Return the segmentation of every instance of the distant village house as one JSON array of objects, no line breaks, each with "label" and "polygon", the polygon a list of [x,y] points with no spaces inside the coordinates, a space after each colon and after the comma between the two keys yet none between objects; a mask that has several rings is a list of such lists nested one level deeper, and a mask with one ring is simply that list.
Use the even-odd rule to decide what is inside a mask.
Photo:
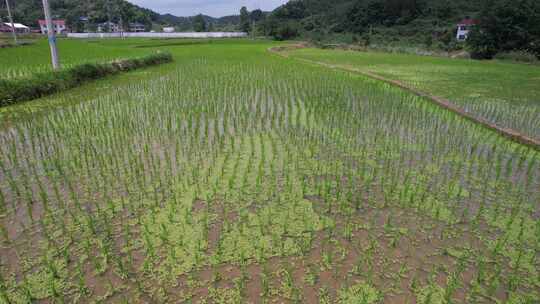
[{"label": "distant village house", "polygon": [[[52,21],[54,28],[54,32],[57,34],[63,34],[67,32],[67,29],[65,20],[52,20]],[[48,34],[48,29],[47,24],[45,20],[39,20],[38,22],[40,27],[41,33],[44,34]]]},{"label": "distant village house", "polygon": [[163,32],[167,33],[171,33],[175,32],[175,28],[173,27],[163,27]]},{"label": "distant village house", "polygon": [[144,24],[138,23],[129,23],[129,31],[132,32],[145,32],[146,27],[145,26]]},{"label": "distant village house", "polygon": [[112,22],[103,22],[105,23],[101,23],[97,24],[97,32],[120,32],[121,30],[120,26],[116,23]]},{"label": "distant village house", "polygon": [[468,38],[470,31],[472,27],[478,24],[478,20],[467,18],[459,22],[457,26],[457,32],[456,39],[459,41],[466,41]]},{"label": "distant village house", "polygon": [[[30,31],[31,31],[29,27],[24,25],[20,23],[13,23],[14,28],[17,33],[30,33]],[[12,32],[12,24],[10,23],[0,23],[0,32]]]},{"label": "distant village house", "polygon": [[[122,32],[126,29],[124,29],[118,24],[114,22],[102,22],[104,23],[100,23],[96,24],[96,28],[97,32],[103,33],[104,32],[110,32],[115,33]],[[143,24],[139,23],[129,23],[128,26],[127,31],[130,32],[145,32],[146,28],[147,27]]]}]

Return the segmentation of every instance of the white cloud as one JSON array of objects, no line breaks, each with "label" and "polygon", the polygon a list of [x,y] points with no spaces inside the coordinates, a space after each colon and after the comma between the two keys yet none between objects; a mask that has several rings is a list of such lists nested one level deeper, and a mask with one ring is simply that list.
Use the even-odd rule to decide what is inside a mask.
[{"label": "white cloud", "polygon": [[130,2],[138,5],[142,7],[148,8],[160,13],[170,13],[179,16],[192,16],[200,13],[216,17],[237,14],[242,6],[246,6],[250,10],[259,8],[266,11],[272,10],[288,1],[289,0],[127,0]]}]

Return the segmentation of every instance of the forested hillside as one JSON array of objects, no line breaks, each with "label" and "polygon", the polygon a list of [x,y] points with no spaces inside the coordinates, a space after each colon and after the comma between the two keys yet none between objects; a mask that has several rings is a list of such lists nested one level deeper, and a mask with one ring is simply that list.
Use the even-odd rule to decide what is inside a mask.
[{"label": "forested hillside", "polygon": [[[69,27],[75,31],[92,30],[96,29],[91,27],[97,23],[106,22],[110,18],[113,22],[122,23],[127,27],[128,22],[137,22],[145,24],[149,30],[153,24],[172,26],[176,27],[178,31],[194,31],[198,25],[196,23],[196,16],[184,17],[180,17],[169,14],[160,14],[148,9],[140,7],[124,0],[95,0],[90,1],[70,0],[50,0],[52,10],[55,18],[59,18],[66,19]],[[37,20],[43,18],[42,7],[42,0],[10,0],[15,20],[33,27],[37,27]],[[240,19],[239,15],[227,16],[217,18],[205,15],[201,15],[205,23],[204,29],[213,30],[233,31],[238,29]],[[6,18],[5,4],[3,0],[0,3],[0,18]],[[87,28],[89,24],[91,28]]]},{"label": "forested hillside", "polygon": [[212,30],[233,31],[237,30],[240,19],[239,15],[226,16],[218,18],[213,17],[205,15],[192,16],[188,17],[181,17],[175,16],[171,14],[160,15],[158,19],[160,23],[171,25],[176,27],[178,31],[196,31],[200,25],[200,17],[204,22],[204,29],[212,31]]},{"label": "forested hillside", "polygon": [[441,38],[453,29],[457,21],[468,16],[475,17],[481,9],[481,1],[475,0],[340,0],[330,1],[326,0],[293,0],[274,11],[271,17],[266,20],[266,24],[262,25],[262,29],[270,34],[275,34],[280,31],[285,31],[290,35],[296,33],[310,36],[317,39],[328,35],[344,33],[350,33],[360,36],[368,34],[381,34],[387,36],[418,38],[426,39],[428,33],[436,38]]},{"label": "forested hillside", "polygon": [[473,32],[473,37],[468,44],[479,57],[490,58],[499,51],[521,50],[540,55],[540,1],[536,0],[331,0],[293,0],[276,9],[268,18],[258,24],[257,30],[261,33],[280,39],[290,39],[296,37],[318,41],[368,44],[403,45],[420,45],[424,47],[451,50],[463,48],[465,44],[459,44],[455,39],[457,22],[468,17],[478,19],[480,23]]},{"label": "forested hillside", "polygon": [[[150,27],[152,23],[158,20],[159,14],[148,9],[142,8],[123,0],[94,0],[90,1],[72,0],[50,0],[51,9],[55,18],[59,18],[66,19],[69,27],[75,30],[82,30],[85,22],[92,24],[108,21],[110,16],[112,21],[117,22],[123,21],[124,25],[130,22],[140,22]],[[37,20],[43,18],[42,0],[12,0],[11,4],[15,21],[32,26],[37,26]],[[4,9],[4,1],[2,1],[2,9]]]}]

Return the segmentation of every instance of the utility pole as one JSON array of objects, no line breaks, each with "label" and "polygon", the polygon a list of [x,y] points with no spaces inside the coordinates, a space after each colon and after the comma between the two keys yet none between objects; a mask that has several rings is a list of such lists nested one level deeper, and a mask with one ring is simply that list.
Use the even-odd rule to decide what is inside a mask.
[{"label": "utility pole", "polygon": [[107,6],[108,25],[109,27],[109,33],[112,33],[113,31],[111,17],[111,11],[110,0],[107,0],[106,4]]},{"label": "utility pole", "polygon": [[12,33],[15,45],[19,44],[18,43],[18,41],[15,27],[12,16],[10,7],[9,0],[6,0],[6,5],[8,16],[11,26]]},{"label": "utility pole", "polygon": [[123,18],[121,14],[120,15],[120,35],[123,40],[124,38],[124,27]]},{"label": "utility pole", "polygon": [[115,12],[115,14],[118,14],[119,18],[119,25],[120,35],[121,39],[125,39],[124,35],[125,25],[124,26],[123,12],[121,4],[117,4],[114,6]]},{"label": "utility pole", "polygon": [[51,16],[50,8],[48,0],[42,0],[43,4],[44,13],[46,21],[48,38],[49,43],[51,52],[52,65],[54,70],[60,69],[59,57],[56,43],[56,39],[55,30]]}]

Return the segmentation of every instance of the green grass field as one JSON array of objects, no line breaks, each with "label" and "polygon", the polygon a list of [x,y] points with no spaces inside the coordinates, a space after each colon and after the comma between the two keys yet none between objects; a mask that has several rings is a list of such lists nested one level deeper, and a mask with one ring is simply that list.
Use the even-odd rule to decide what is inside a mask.
[{"label": "green grass field", "polygon": [[[94,43],[97,50],[115,49],[101,58],[112,58],[122,51],[144,42],[143,54],[157,49],[173,53],[176,62],[100,80],[67,92],[3,109],[0,143],[0,303],[422,303],[536,303],[540,297],[540,152],[513,142],[407,92],[363,76],[306,64],[268,52],[275,42],[236,40],[173,44],[162,41],[108,40]],[[26,51],[44,52],[45,45],[34,45]],[[88,41],[70,41],[74,50]]]},{"label": "green grass field", "polygon": [[[172,39],[160,41],[140,38],[142,39],[110,40],[84,40],[58,39],[58,45],[62,67],[66,68],[77,64],[109,61],[143,56],[171,45],[192,45],[201,41]],[[34,45],[3,49],[0,58],[0,78],[9,79],[29,76],[34,73],[45,72],[49,72],[52,70],[50,62],[50,53],[46,39],[34,40]]]},{"label": "green grass field", "polygon": [[293,57],[306,59],[375,73],[389,79],[398,80],[425,92],[449,99],[467,111],[474,113],[480,117],[495,122],[501,126],[514,129],[533,138],[540,139],[540,66],[520,64],[497,61],[486,61],[462,60],[437,57],[369,52],[340,51],[315,49],[301,49],[290,53]]}]

